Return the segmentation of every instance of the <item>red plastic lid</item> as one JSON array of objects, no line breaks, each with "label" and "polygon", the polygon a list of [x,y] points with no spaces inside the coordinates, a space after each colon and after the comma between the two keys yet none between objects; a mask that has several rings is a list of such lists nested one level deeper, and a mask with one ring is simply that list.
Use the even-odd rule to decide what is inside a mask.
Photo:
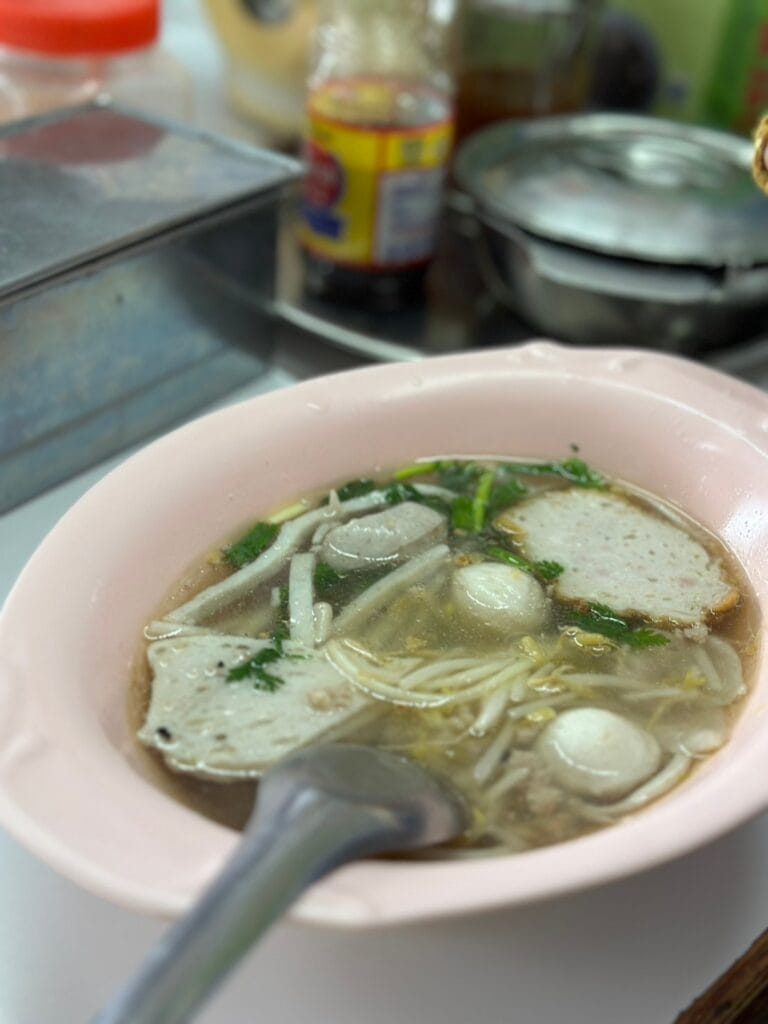
[{"label": "red plastic lid", "polygon": [[0,0],[0,44],[17,49],[58,56],[79,56],[113,53],[138,49],[152,44],[157,38],[159,31],[160,0]]}]

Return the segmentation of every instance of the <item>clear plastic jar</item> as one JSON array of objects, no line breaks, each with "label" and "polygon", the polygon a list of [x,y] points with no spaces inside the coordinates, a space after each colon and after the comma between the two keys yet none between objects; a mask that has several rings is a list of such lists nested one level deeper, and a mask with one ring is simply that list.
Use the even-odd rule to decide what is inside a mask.
[{"label": "clear plastic jar", "polygon": [[191,106],[191,84],[185,68],[157,46],[160,18],[160,0],[0,0],[0,122],[7,122],[106,97],[137,110],[173,118],[189,119]]}]

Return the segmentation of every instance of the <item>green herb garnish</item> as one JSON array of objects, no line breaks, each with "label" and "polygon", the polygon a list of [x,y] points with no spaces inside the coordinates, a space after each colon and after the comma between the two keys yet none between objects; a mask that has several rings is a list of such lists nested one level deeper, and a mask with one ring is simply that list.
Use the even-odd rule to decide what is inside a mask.
[{"label": "green herb garnish", "polygon": [[[271,641],[275,648],[282,657],[284,654],[283,645],[284,641],[288,640],[290,636],[289,627],[286,621],[281,621],[279,625],[274,630],[271,637]],[[286,655],[289,657],[299,657],[296,655]]]},{"label": "green herb garnish", "polygon": [[473,506],[473,498],[467,495],[460,495],[451,503],[451,524],[454,529],[461,530],[472,531],[474,519]]},{"label": "green herb garnish", "polygon": [[643,649],[664,646],[670,642],[669,637],[647,628],[633,628],[630,622],[620,616],[607,606],[602,604],[591,604],[587,611],[569,610],[566,614],[566,621],[590,632],[596,632],[636,649]]},{"label": "green herb garnish", "polygon": [[339,499],[343,501],[362,496],[370,493],[377,488],[376,482],[367,478],[361,478],[349,481],[335,489]]},{"label": "green herb garnish", "polygon": [[399,482],[391,485],[385,489],[385,499],[388,505],[396,505],[408,501],[416,502],[432,508],[445,516],[449,515],[451,506],[446,500],[437,495],[423,493],[411,484],[403,482]]},{"label": "green herb garnish", "polygon": [[280,525],[267,522],[259,522],[243,536],[231,546],[223,550],[223,556],[230,565],[237,569],[253,561],[267,548],[272,544],[280,530]]},{"label": "green herb garnish", "polygon": [[413,464],[402,468],[396,471],[393,475],[394,481],[404,481],[419,476],[429,475],[439,470],[442,464],[439,460],[430,462]]},{"label": "green herb garnish", "polygon": [[486,471],[480,476],[476,490],[472,500],[472,528],[474,532],[481,532],[485,525],[489,502],[495,479],[495,474],[491,471]]},{"label": "green herb garnish", "polygon": [[496,471],[484,471],[477,480],[477,485],[472,495],[459,495],[451,504],[451,523],[453,528],[476,533],[483,532],[490,516],[514,503],[527,494],[527,489],[516,480],[497,482]]},{"label": "green herb garnish", "polygon": [[488,513],[489,517],[516,503],[528,494],[527,488],[515,479],[502,482],[496,482],[488,502]]},{"label": "green herb garnish", "polygon": [[548,560],[531,561],[500,546],[494,545],[486,549],[486,555],[496,560],[506,563],[546,582],[554,580],[564,571],[564,567],[557,562]]},{"label": "green herb garnish", "polygon": [[313,578],[314,587],[316,592],[319,597],[325,597],[327,593],[342,583],[345,577],[330,566],[323,562],[317,562],[314,569]]},{"label": "green herb garnish", "polygon": [[596,489],[607,489],[608,483],[602,475],[587,465],[583,460],[576,458],[570,458],[558,462],[526,463],[511,463],[505,464],[505,470],[511,473],[534,476],[551,475],[557,476],[581,487]]},{"label": "green herb garnish", "polygon": [[[229,670],[226,677],[226,682],[235,682],[250,678],[254,679],[253,685],[255,689],[270,692],[275,692],[284,684],[284,680],[268,671],[265,666],[273,663],[285,657],[297,657],[293,655],[286,655],[283,647],[284,641],[289,638],[289,629],[286,621],[281,621],[272,633],[269,646],[265,647],[251,658],[239,665]],[[281,599],[283,589],[287,592],[287,587],[281,588]]]},{"label": "green herb garnish", "polygon": [[226,682],[235,682],[250,678],[254,679],[253,685],[255,689],[271,692],[276,692],[285,682],[279,677],[269,672],[264,666],[279,660],[282,656],[282,643],[279,651],[276,646],[266,647],[245,662],[229,670],[226,678]]},{"label": "green herb garnish", "polygon": [[342,574],[325,563],[318,561],[314,569],[313,580],[315,594],[318,599],[326,601],[334,605],[341,600],[352,600],[361,593],[392,570],[390,565],[380,566],[370,569],[356,569]]},{"label": "green herb garnish", "polygon": [[483,467],[472,461],[446,460],[438,463],[437,471],[439,483],[446,488],[460,493],[469,491],[475,487],[477,479],[483,473]]}]

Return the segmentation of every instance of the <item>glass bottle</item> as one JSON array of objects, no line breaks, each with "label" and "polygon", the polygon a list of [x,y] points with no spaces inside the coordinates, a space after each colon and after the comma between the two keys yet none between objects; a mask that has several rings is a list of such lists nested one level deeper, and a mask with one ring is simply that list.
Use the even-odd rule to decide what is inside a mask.
[{"label": "glass bottle", "polygon": [[510,118],[529,118],[576,112],[588,103],[593,54],[602,0],[464,0],[462,12],[457,78],[457,135],[460,140],[487,124]]},{"label": "glass bottle", "polygon": [[309,293],[338,301],[360,303],[373,308],[392,308],[417,295],[434,248],[445,169],[453,136],[451,49],[456,0],[320,0],[309,81],[305,153],[308,169],[304,192],[301,236],[305,259],[305,282]]}]

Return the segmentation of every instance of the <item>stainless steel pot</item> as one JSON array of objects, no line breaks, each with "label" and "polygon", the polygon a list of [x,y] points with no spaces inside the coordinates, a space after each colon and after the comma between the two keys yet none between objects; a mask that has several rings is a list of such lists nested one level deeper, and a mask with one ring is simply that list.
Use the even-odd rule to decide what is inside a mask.
[{"label": "stainless steel pot", "polygon": [[465,212],[471,212],[478,255],[486,282],[497,297],[540,331],[580,344],[633,344],[684,352],[740,341],[768,326],[768,199],[755,188],[750,177],[751,145],[741,138],[650,118],[602,114],[500,124],[471,137],[459,152],[454,170]]}]

